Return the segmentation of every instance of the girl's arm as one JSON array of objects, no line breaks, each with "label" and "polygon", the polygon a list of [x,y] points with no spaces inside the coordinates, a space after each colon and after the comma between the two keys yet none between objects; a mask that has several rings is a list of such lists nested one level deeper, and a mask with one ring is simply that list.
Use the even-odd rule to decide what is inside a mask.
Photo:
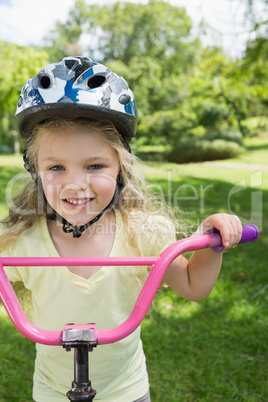
[{"label": "girl's arm", "polygon": [[195,251],[188,262],[183,256],[180,256],[172,262],[165,275],[165,282],[177,293],[184,298],[193,301],[201,301],[208,297],[212,290],[217,280],[221,266],[223,253],[236,246],[240,241],[242,233],[242,226],[238,217],[227,214],[215,214],[205,219],[194,234],[192,236],[208,233],[214,228],[218,229],[222,237],[222,242],[225,248],[222,252],[216,253],[210,249],[206,249]]}]

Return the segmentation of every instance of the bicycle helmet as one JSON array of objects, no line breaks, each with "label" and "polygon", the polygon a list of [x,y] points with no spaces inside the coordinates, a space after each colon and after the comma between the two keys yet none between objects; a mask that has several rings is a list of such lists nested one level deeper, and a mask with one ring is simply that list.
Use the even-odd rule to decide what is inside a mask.
[{"label": "bicycle helmet", "polygon": [[27,138],[35,125],[47,119],[60,118],[81,118],[102,119],[111,120],[124,139],[129,142],[136,132],[137,124],[137,110],[133,94],[125,80],[114,73],[110,69],[103,65],[95,62],[88,58],[80,57],[66,57],[61,62],[52,64],[45,67],[24,85],[18,101],[17,109],[15,114],[19,130],[23,138]]},{"label": "bicycle helmet", "polygon": [[[67,119],[86,118],[98,120],[109,120],[114,124],[121,136],[123,144],[130,153],[129,142],[136,132],[137,124],[137,110],[133,94],[125,80],[103,65],[95,62],[88,58],[79,56],[77,57],[66,57],[60,62],[49,65],[45,67],[25,84],[20,95],[15,115],[21,136],[26,139],[30,136],[35,125],[50,119],[63,118]],[[86,224],[79,227],[70,223],[50,206],[45,196],[40,177],[34,177],[31,164],[27,157],[27,149],[24,153],[25,167],[36,181],[47,206],[47,218],[58,221],[62,224],[64,233],[72,233],[74,237],[79,238],[85,230],[102,216],[104,212],[114,205],[124,186],[120,172],[117,179],[117,185],[112,201],[93,219]]]}]

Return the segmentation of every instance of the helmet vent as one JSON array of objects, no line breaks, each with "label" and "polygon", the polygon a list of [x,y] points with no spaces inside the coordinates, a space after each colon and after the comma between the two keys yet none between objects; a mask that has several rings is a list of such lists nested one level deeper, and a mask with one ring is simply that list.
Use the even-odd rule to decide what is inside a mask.
[{"label": "helmet vent", "polygon": [[131,96],[128,94],[122,94],[119,99],[119,102],[123,105],[127,105],[130,101],[131,100]]},{"label": "helmet vent", "polygon": [[48,89],[51,85],[51,78],[47,75],[43,75],[42,77],[41,75],[39,79],[40,87],[44,89]]},{"label": "helmet vent", "polygon": [[33,85],[38,87],[42,89],[48,89],[52,86],[53,80],[53,79],[49,74],[42,71],[32,78],[32,83]]},{"label": "helmet vent", "polygon": [[100,75],[95,75],[93,76],[87,80],[86,85],[89,89],[92,89],[100,87],[106,80],[106,76]]},{"label": "helmet vent", "polygon": [[17,107],[19,108],[23,103],[23,98],[20,94],[20,98],[19,96]]}]

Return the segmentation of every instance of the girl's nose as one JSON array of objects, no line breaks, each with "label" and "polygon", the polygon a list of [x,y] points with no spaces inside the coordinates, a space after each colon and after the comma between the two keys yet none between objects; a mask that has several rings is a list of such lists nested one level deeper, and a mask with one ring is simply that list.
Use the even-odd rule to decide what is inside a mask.
[{"label": "girl's nose", "polygon": [[66,184],[69,189],[80,190],[85,190],[88,188],[89,184],[89,180],[88,175],[87,175],[83,172],[77,171],[79,172],[71,172],[68,176],[68,178]]}]

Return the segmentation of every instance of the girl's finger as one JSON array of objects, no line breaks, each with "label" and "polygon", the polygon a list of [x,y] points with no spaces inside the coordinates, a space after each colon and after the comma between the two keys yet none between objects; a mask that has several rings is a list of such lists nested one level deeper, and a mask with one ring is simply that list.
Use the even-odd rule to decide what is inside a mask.
[{"label": "girl's finger", "polygon": [[240,219],[235,215],[234,215],[232,220],[234,231],[234,240],[233,238],[234,245],[237,245],[241,239],[242,233],[242,225]]}]

